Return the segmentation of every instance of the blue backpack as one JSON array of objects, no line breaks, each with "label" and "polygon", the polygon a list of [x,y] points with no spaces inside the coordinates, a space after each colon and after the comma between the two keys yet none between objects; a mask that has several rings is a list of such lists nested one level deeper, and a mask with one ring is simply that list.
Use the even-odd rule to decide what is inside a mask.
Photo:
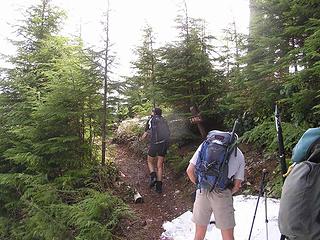
[{"label": "blue backpack", "polygon": [[225,132],[214,130],[209,132],[206,139],[203,143],[201,148],[199,154],[196,164],[197,188],[204,188],[212,191],[213,189],[224,190],[232,183],[232,179],[228,179],[228,164],[230,156],[236,146],[237,136],[229,132]]}]

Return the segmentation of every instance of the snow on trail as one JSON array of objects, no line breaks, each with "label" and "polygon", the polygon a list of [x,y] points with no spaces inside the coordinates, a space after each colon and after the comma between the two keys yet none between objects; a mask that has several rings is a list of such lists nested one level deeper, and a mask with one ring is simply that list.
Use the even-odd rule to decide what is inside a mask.
[{"label": "snow on trail", "polygon": [[[234,197],[234,202],[236,225],[234,232],[235,238],[237,240],[248,240],[253,219],[258,197],[256,196],[248,196],[240,195]],[[193,240],[195,228],[195,224],[191,221],[192,213],[189,210],[170,222],[165,222],[162,227],[166,230],[161,234],[161,239],[166,240]],[[278,229],[278,222],[277,224],[279,205],[279,200],[267,198],[268,239],[273,240],[280,239],[280,233]],[[251,236],[251,240],[266,240],[267,238],[265,216],[265,201],[264,197],[260,197],[252,232]],[[208,228],[205,240],[221,240],[221,232],[211,223]]]}]

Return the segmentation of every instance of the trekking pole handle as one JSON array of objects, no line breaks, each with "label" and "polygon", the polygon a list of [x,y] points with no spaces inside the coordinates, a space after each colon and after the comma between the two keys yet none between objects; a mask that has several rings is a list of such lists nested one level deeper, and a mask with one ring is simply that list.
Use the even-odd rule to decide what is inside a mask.
[{"label": "trekking pole handle", "polygon": [[231,133],[231,137],[230,142],[232,143],[234,140],[234,138],[237,126],[239,122],[239,121],[237,118],[234,123],[233,128]]},{"label": "trekking pole handle", "polygon": [[262,177],[262,181],[260,186],[260,190],[262,194],[265,190],[264,187],[265,189],[265,180],[267,173],[268,175],[268,170],[267,169],[263,169],[262,172],[263,173]]}]

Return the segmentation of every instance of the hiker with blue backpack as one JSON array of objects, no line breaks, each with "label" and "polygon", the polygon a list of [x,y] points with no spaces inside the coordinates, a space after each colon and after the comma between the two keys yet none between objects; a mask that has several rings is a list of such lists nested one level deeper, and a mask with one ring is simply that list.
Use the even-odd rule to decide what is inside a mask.
[{"label": "hiker with blue backpack", "polygon": [[151,188],[155,187],[156,193],[162,193],[162,189],[163,167],[165,158],[169,145],[170,130],[166,120],[162,115],[162,110],[159,108],[153,108],[151,117],[148,120],[146,124],[145,131],[141,138],[141,140],[145,139],[148,135],[150,137],[150,141],[148,151],[147,162],[150,173],[149,186]]},{"label": "hiker with blue backpack", "polygon": [[223,240],[234,240],[234,233],[235,221],[232,195],[240,189],[241,183],[244,179],[245,160],[243,154],[236,144],[237,136],[235,133],[236,122],[232,132],[224,132],[216,130],[210,131],[207,136],[205,141],[203,141],[194,154],[190,161],[186,171],[189,178],[196,186],[196,195],[193,207],[193,213],[192,220],[196,225],[194,240],[203,240],[206,234],[207,227],[210,222],[211,215],[214,214],[214,221],[217,228],[221,230]]}]

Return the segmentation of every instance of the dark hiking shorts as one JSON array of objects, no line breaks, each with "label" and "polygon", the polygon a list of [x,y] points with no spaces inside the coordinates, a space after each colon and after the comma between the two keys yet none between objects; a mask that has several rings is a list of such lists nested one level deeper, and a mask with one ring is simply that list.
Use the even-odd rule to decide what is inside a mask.
[{"label": "dark hiking shorts", "polygon": [[148,154],[150,157],[154,157],[159,156],[165,157],[165,155],[166,155],[169,144],[166,142],[161,143],[155,144],[151,143],[148,150]]}]

